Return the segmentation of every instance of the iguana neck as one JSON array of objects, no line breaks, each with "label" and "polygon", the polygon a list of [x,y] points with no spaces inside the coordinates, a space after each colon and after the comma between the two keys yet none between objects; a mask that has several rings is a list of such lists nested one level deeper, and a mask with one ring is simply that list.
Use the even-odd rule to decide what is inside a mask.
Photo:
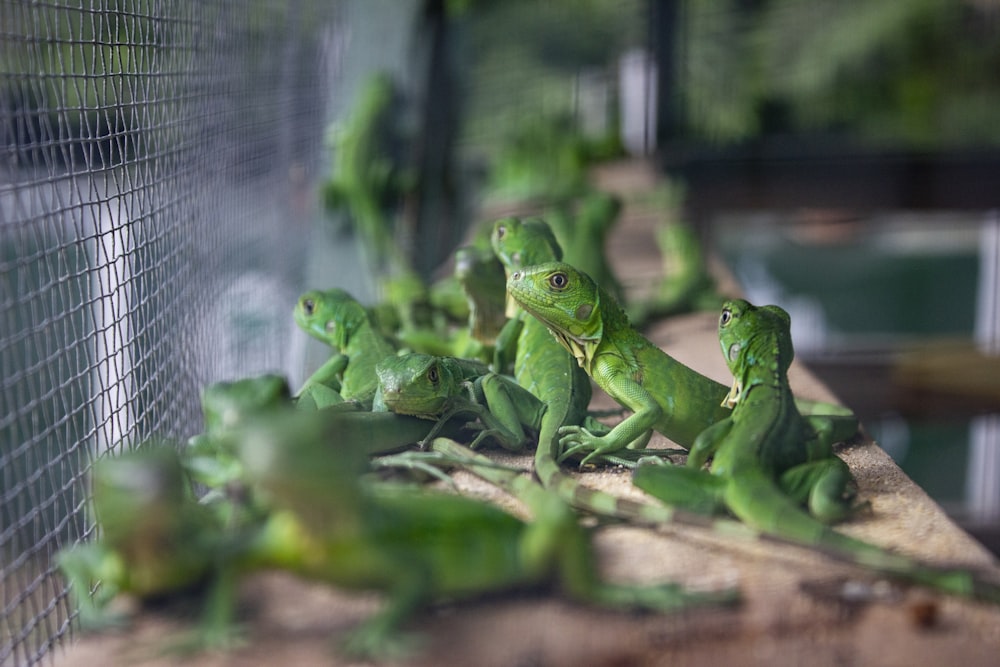
[{"label": "iguana neck", "polygon": [[784,351],[775,336],[764,335],[756,337],[747,343],[746,347],[742,352],[741,362],[734,372],[734,384],[724,404],[734,408],[747,401],[752,392],[754,402],[764,398],[784,398],[791,401],[792,397],[787,377],[787,369],[791,360],[783,358]]},{"label": "iguana neck", "polygon": [[554,336],[570,353],[576,360],[579,365],[590,373],[592,364],[603,343],[619,341],[623,332],[631,328],[627,315],[618,303],[601,288],[597,290],[597,312],[593,315],[586,334],[574,335],[565,326],[549,327]]}]

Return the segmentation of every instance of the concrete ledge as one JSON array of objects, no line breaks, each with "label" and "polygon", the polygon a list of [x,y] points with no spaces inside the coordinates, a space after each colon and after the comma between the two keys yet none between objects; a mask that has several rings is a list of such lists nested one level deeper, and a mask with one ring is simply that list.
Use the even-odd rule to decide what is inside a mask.
[{"label": "concrete ledge", "polygon": [[[435,608],[409,625],[424,636],[423,652],[410,665],[808,665],[815,667],[851,665],[995,665],[1000,655],[1000,609],[912,588],[898,587],[807,550],[728,539],[698,529],[669,526],[654,530],[612,525],[597,530],[596,543],[605,577],[620,582],[652,582],[669,578],[706,589],[739,584],[746,601],[733,609],[703,609],[671,616],[633,615],[582,607],[546,594],[507,596]],[[320,586],[312,586],[281,574],[266,574],[249,581],[244,590],[248,646],[229,654],[196,656],[183,660],[188,667],[227,665],[339,665],[332,641],[377,609],[378,597],[349,595]],[[839,526],[846,533],[935,563],[967,565],[1000,571],[990,554],[946,517],[943,511],[897,467],[878,445],[867,439],[840,452],[858,479],[861,497],[872,503],[872,513]],[[146,613],[127,634],[83,638],[65,651],[56,650],[55,665],[177,665],[177,659],[156,655],[168,633],[179,629],[177,622]],[[679,360],[723,382],[730,382],[715,337],[715,312],[675,318],[652,329],[650,337]],[[650,223],[658,212],[631,207],[611,241],[610,255],[632,290],[641,290],[660,270]],[[637,497],[627,471],[608,470],[583,475],[587,485]],[[829,400],[835,397],[798,363],[792,370],[792,384],[799,395]],[[465,492],[486,497],[519,512],[517,504],[487,485],[462,474],[458,479]],[[641,169],[631,174],[609,173],[610,187],[632,189],[649,177]],[[852,602],[839,593],[848,584],[861,596]],[[613,407],[609,398],[598,396],[594,407]]]}]

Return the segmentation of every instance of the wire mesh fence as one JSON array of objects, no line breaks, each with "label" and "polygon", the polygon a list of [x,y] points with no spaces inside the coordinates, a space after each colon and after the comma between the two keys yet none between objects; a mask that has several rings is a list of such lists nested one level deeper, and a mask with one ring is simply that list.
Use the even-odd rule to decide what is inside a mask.
[{"label": "wire mesh fence", "polygon": [[[95,458],[136,446],[154,436],[182,440],[200,429],[199,391],[206,383],[268,371],[282,372],[294,380],[309,361],[303,335],[295,336],[290,306],[303,289],[332,281],[363,296],[367,284],[352,244],[330,237],[317,190],[328,169],[325,140],[330,120],[350,109],[351,94],[373,70],[392,71],[415,107],[434,102],[428,73],[436,63],[426,40],[428,8],[444,11],[442,2],[415,0],[0,0],[0,604],[0,664],[35,664],[72,633],[75,612],[52,559],[59,549],[97,534],[88,506],[87,472]],[[457,14],[451,65],[470,77],[456,93],[469,101],[461,137],[476,146],[498,137],[499,117],[515,122],[524,109],[577,109],[584,81],[607,55],[642,40],[642,0],[591,2],[586,32],[568,21],[576,3],[516,3],[523,18],[503,3],[484,3],[482,13]],[[565,63],[543,48],[554,36],[586,49]],[[606,72],[598,67],[597,108],[607,112]],[[534,26],[533,38],[511,48],[526,26]],[[316,228],[325,228],[324,247],[318,254]],[[510,87],[533,90],[512,98]]]},{"label": "wire mesh fence", "polygon": [[73,610],[51,559],[59,548],[88,537],[95,529],[86,507],[85,474],[93,459],[108,450],[131,447],[154,434],[183,438],[199,428],[198,390],[208,381],[263,370],[286,370],[292,366],[289,309],[302,285],[302,259],[317,201],[313,188],[322,164],[322,137],[338,35],[337,3],[308,0],[206,0],[198,3],[151,0],[0,0],[0,604],[0,664],[33,664],[71,631]]}]

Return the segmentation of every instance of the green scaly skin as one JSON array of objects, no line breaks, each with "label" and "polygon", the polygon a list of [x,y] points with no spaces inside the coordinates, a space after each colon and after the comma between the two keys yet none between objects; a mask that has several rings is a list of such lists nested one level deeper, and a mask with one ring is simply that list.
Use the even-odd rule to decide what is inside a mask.
[{"label": "green scaly skin", "polygon": [[180,461],[193,482],[206,486],[208,490],[200,499],[201,505],[214,509],[222,524],[232,529],[252,524],[260,518],[261,512],[256,500],[247,496],[241,467],[230,443],[232,433],[246,424],[247,420],[287,408],[293,403],[285,377],[272,374],[264,374],[255,377],[213,383],[206,386],[201,393],[201,403],[204,421],[203,432],[189,439]]},{"label": "green scaly skin", "polygon": [[336,351],[336,355],[303,384],[302,392],[317,384],[332,388],[330,378],[340,376],[339,394],[345,401],[355,401],[367,406],[371,405],[377,386],[375,366],[381,359],[395,354],[395,349],[375,328],[365,308],[344,290],[335,288],[323,291],[316,290],[308,291],[299,298],[294,311],[294,320],[305,332],[329,345]]},{"label": "green scaly skin", "polygon": [[462,302],[463,318],[466,326],[455,326],[449,320],[452,314],[428,303],[430,320],[419,326],[401,326],[394,334],[406,351],[445,356],[480,359],[487,363],[493,360],[495,340],[506,323],[505,306],[505,274],[502,266],[489,248],[471,245],[458,248],[454,253],[455,264],[453,273],[448,281],[440,281],[431,287],[444,290],[446,285],[452,284]]},{"label": "green scaly skin", "polygon": [[577,600],[611,607],[671,611],[697,604],[729,601],[731,594],[691,594],[672,584],[630,587],[599,581],[588,537],[570,510],[555,496],[536,502],[534,520],[528,524],[485,502],[410,486],[364,483],[359,476],[367,466],[366,452],[347,448],[337,457],[328,455],[328,415],[321,412],[298,412],[286,420],[271,420],[247,431],[240,441],[241,457],[254,482],[267,491],[276,508],[271,530],[257,545],[257,561],[277,565],[295,573],[348,589],[382,591],[388,598],[386,608],[350,634],[344,648],[350,653],[367,657],[400,657],[412,649],[400,632],[401,625],[420,608],[436,600],[470,598],[486,593],[531,588],[554,580],[566,594]]},{"label": "green scaly skin", "polygon": [[[183,453],[182,463],[192,480],[207,487],[209,491],[199,499],[202,504],[216,509],[226,526],[249,525],[260,517],[261,513],[255,499],[247,491],[243,471],[235,452],[234,435],[251,422],[287,411],[292,404],[286,379],[277,375],[265,374],[260,376],[210,384],[201,392],[205,426],[203,433],[192,437]],[[432,425],[423,420],[382,412],[370,412],[353,403],[343,402],[323,408],[330,413],[331,455],[335,455],[340,447],[363,448],[372,455],[383,455],[403,450],[427,437]],[[446,433],[455,438],[461,433],[457,428],[447,428]],[[301,397],[294,407],[301,409]]]},{"label": "green scaly skin", "polygon": [[[797,409],[786,376],[793,357],[789,315],[777,306],[755,307],[741,299],[725,302],[719,322],[719,338],[725,360],[735,379],[725,404],[733,408],[730,416],[706,429],[694,442],[686,467],[640,465],[634,473],[634,484],[672,505],[696,512],[713,513],[726,509],[748,525],[764,533],[825,552],[900,579],[950,593],[1000,603],[1000,586],[968,570],[935,568],[839,533],[824,523],[848,516],[854,507],[853,477],[845,464]],[[709,457],[712,461],[710,471],[702,470]]]},{"label": "green scaly skin", "polygon": [[504,447],[514,451],[520,451],[529,440],[521,425],[533,423],[533,416],[517,414],[519,408],[541,410],[541,405],[532,405],[518,397],[505,400],[498,411],[490,411],[490,403],[501,405],[492,397],[507,393],[530,395],[518,386],[489,371],[486,366],[476,361],[450,357],[441,357],[419,353],[412,353],[384,359],[377,367],[380,403],[390,412],[437,422],[421,444],[428,443],[442,427],[454,420],[463,423],[479,420],[483,427],[471,445],[475,449],[486,437],[492,437]]},{"label": "green scaly skin", "polygon": [[[546,407],[538,426],[538,444],[534,459],[534,472],[543,486],[556,492],[573,507],[602,516],[653,524],[678,520],[674,513],[657,506],[633,501],[588,488],[563,472],[558,461],[561,452],[559,434],[563,427],[585,423],[592,392],[590,380],[566,349],[551,335],[545,325],[535,318],[526,316],[515,307],[511,321],[520,325],[512,339],[517,347],[513,365],[515,380]],[[561,249],[547,224],[538,219],[503,218],[495,222],[491,241],[494,251],[509,274],[560,257]],[[591,429],[597,431],[601,425],[591,423]]]},{"label": "green scaly skin", "polygon": [[[594,381],[614,399],[633,413],[605,434],[596,434],[579,425],[567,424],[558,429],[563,458],[585,453],[582,463],[616,452],[645,441],[654,429],[684,448],[689,448],[701,431],[730,415],[722,403],[729,388],[676,361],[633,328],[621,307],[585,274],[563,262],[551,262],[525,268],[510,275],[507,286],[509,295],[526,311],[547,328]],[[833,442],[850,438],[857,432],[857,421],[849,412],[845,415],[819,415],[812,418],[819,429]]]}]

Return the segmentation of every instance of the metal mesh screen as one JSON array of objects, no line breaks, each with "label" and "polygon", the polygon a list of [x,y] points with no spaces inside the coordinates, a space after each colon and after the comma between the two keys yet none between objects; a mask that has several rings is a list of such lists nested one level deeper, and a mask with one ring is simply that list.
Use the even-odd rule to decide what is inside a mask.
[{"label": "metal mesh screen", "polygon": [[52,0],[0,0],[0,568],[0,664],[32,664],[69,632],[73,610],[50,559],[59,548],[86,537],[95,529],[87,514],[84,475],[94,457],[108,450],[131,447],[154,434],[184,438],[200,428],[198,391],[206,382],[266,370],[286,371],[291,367],[290,308],[301,288],[307,230],[317,213],[314,186],[319,171],[333,48],[338,39],[334,2],[315,0]]}]

